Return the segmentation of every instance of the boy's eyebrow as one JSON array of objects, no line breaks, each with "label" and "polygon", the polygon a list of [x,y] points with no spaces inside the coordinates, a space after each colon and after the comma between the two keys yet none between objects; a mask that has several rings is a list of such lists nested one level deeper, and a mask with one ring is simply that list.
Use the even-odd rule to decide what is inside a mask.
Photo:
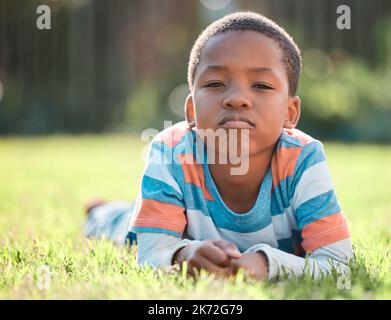
[{"label": "boy's eyebrow", "polygon": [[[247,68],[247,72],[258,73],[269,73],[278,78],[278,77],[274,71],[270,68],[266,67],[249,67],[251,68]],[[203,73],[209,71],[226,71],[228,68],[226,66],[222,65],[207,65],[202,72]]]},{"label": "boy's eyebrow", "polygon": [[274,74],[274,72],[271,68],[265,67],[254,67],[250,68],[247,68],[247,71],[250,72],[265,73],[265,72]]}]

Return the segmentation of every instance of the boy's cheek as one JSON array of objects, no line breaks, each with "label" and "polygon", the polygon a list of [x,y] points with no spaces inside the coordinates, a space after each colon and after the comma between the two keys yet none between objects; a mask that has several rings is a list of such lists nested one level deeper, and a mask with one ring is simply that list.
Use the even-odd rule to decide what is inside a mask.
[{"label": "boy's cheek", "polygon": [[216,129],[217,125],[217,121],[216,112],[211,107],[205,106],[204,108],[196,110],[196,114],[195,115],[197,127],[199,129]]}]

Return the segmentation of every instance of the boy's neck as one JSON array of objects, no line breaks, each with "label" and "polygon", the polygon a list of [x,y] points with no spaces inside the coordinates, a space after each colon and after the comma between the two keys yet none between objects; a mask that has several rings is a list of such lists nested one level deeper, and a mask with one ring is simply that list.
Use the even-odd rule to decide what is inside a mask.
[{"label": "boy's neck", "polygon": [[249,165],[247,173],[243,175],[231,175],[231,168],[235,167],[234,165],[226,164],[208,164],[209,170],[220,194],[226,205],[235,212],[240,213],[248,212],[254,205],[258,196],[261,183],[271,162],[274,148],[270,148],[260,153],[249,157]]}]

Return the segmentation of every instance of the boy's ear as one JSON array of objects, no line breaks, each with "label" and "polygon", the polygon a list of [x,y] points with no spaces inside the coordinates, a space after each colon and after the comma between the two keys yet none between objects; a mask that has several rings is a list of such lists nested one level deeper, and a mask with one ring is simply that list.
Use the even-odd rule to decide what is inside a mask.
[{"label": "boy's ear", "polygon": [[196,127],[195,116],[195,109],[192,94],[189,94],[186,99],[185,106],[185,114],[186,120],[189,126],[189,128],[193,128]]},{"label": "boy's ear", "polygon": [[286,113],[284,123],[284,128],[291,129],[295,128],[299,120],[301,112],[301,100],[299,96],[292,96],[294,97],[289,97],[288,103],[288,107]]}]

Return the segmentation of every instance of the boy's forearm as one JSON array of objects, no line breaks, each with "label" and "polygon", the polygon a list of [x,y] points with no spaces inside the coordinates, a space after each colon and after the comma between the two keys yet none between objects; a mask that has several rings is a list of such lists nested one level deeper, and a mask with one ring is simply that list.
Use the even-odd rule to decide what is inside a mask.
[{"label": "boy's forearm", "polygon": [[284,273],[290,276],[300,276],[308,272],[312,277],[316,279],[331,273],[332,269],[336,268],[339,273],[347,272],[348,268],[347,264],[349,260],[353,256],[350,239],[347,238],[315,250],[307,259],[290,254],[278,249],[270,247],[269,245],[263,244],[256,245],[248,249],[246,252],[257,252],[262,251],[267,256],[269,264],[269,281],[283,275]]},{"label": "boy's forearm", "polygon": [[[314,278],[318,278],[325,274],[329,274],[334,266],[342,273],[348,269],[347,264],[348,260],[353,256],[350,239],[348,238],[314,250],[311,257],[307,259],[290,254],[265,244],[259,244],[250,248],[245,252],[262,252],[267,258],[269,272],[268,277],[269,281],[285,273],[289,276],[302,276],[307,270]],[[137,260],[140,265],[149,265],[155,267],[167,267],[177,263],[182,264],[186,259],[186,250],[189,244],[195,241],[177,238],[169,235],[154,233],[138,233],[138,249]]]},{"label": "boy's forearm", "polygon": [[174,255],[181,251],[181,249],[187,246],[192,240],[182,239],[172,236],[164,234],[156,233],[137,233],[137,239],[138,245],[137,260],[138,264],[143,265],[147,265],[155,267],[167,267],[172,265],[174,261]]}]

